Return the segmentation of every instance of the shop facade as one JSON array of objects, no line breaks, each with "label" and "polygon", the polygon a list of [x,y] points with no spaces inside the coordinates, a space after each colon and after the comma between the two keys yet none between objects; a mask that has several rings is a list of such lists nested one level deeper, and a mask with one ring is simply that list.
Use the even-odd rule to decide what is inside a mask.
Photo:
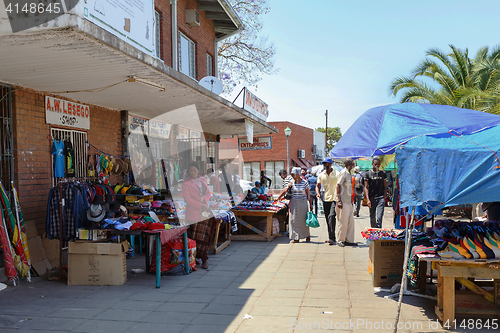
[{"label": "shop facade", "polygon": [[[88,159],[102,154],[120,159],[133,158],[130,144],[135,136],[146,141],[150,152],[156,162],[163,157],[178,160],[181,170],[191,161],[197,161],[205,168],[218,166],[218,143],[222,137],[246,134],[245,121],[253,122],[255,134],[273,133],[277,130],[251,113],[238,107],[201,86],[198,82],[201,78],[217,74],[216,44],[219,40],[239,31],[243,25],[226,1],[219,1],[204,7],[194,0],[150,2],[153,25],[148,26],[149,39],[141,43],[113,32],[88,18],[86,9],[79,5],[45,25],[15,32],[7,19],[0,20],[0,92],[0,114],[2,118],[1,175],[4,187],[9,187],[11,180],[16,184],[26,224],[35,225],[38,234],[43,235],[47,214],[47,199],[50,189],[57,183],[52,152],[54,140],[70,141],[74,150],[75,178],[88,177]],[[188,107],[196,117],[189,119],[170,114]],[[156,164],[151,178],[161,189],[161,171]],[[110,184],[130,181],[128,175],[109,176]],[[40,55],[34,61],[32,54]]]}]

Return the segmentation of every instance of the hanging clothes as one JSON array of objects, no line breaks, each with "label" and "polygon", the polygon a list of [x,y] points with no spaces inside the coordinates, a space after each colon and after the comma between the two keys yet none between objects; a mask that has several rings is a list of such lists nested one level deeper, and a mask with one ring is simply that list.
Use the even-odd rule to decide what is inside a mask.
[{"label": "hanging clothes", "polygon": [[52,155],[54,155],[54,177],[59,178],[65,177],[65,164],[64,151],[65,145],[64,147],[64,142],[60,140],[54,140],[52,150]]},{"label": "hanging clothes", "polygon": [[64,143],[65,149],[64,147],[64,152],[66,164],[66,177],[75,177],[75,167],[74,162],[75,164],[74,150],[72,144],[68,139]]}]

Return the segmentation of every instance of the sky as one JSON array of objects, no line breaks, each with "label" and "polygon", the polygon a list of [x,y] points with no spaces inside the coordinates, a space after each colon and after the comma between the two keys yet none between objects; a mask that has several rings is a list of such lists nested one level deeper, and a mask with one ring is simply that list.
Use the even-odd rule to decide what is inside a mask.
[{"label": "sky", "polygon": [[[273,76],[264,75],[257,88],[249,89],[269,105],[269,121],[288,121],[312,128],[325,127],[325,111],[328,110],[328,127],[340,127],[343,134],[361,114],[372,107],[399,102],[399,96],[391,97],[387,89],[395,77],[405,76],[425,58],[425,52],[431,48],[437,48],[448,53],[450,44],[462,49],[468,48],[470,57],[474,57],[478,49],[483,46],[493,47],[500,44],[500,30],[498,26],[498,14],[500,10],[500,0],[444,0],[394,1],[390,0],[370,1],[321,0],[307,1],[269,0],[271,12],[264,16],[262,35],[276,46],[275,67],[280,71]],[[242,88],[238,86],[233,94],[237,93]]]}]

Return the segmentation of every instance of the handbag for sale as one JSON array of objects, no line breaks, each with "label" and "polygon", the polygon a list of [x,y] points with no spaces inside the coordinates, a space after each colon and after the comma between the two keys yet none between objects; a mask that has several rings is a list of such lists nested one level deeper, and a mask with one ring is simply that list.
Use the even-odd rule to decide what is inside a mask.
[{"label": "handbag for sale", "polygon": [[317,218],[316,214],[315,214],[311,211],[309,211],[307,215],[306,223],[306,227],[307,226],[311,228],[318,228],[320,225]]}]

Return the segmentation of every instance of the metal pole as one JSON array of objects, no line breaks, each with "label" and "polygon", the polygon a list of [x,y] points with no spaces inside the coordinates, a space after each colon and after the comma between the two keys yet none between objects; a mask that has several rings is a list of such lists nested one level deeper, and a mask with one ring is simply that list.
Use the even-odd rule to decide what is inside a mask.
[{"label": "metal pole", "polygon": [[290,173],[290,167],[289,152],[289,137],[287,134],[287,173]]},{"label": "metal pole", "polygon": [[327,141],[328,139],[328,110],[326,110],[325,116],[326,116],[325,133],[325,150],[328,151]]}]

